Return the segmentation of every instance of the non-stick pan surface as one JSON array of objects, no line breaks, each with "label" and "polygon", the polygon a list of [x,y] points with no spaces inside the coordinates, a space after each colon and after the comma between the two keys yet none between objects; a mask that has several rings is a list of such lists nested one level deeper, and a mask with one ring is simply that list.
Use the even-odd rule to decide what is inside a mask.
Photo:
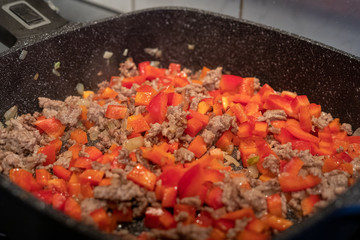
[{"label": "non-stick pan surface", "polygon": [[[360,103],[359,95],[360,85],[360,62],[358,58],[311,41],[266,27],[232,18],[202,11],[179,8],[163,8],[134,12],[100,22],[96,22],[80,27],[68,26],[55,33],[35,37],[24,42],[0,57],[0,116],[12,106],[17,104],[20,113],[39,111],[37,104],[37,97],[42,96],[63,100],[68,95],[76,94],[75,86],[80,82],[84,84],[86,89],[94,89],[99,81],[108,80],[110,76],[118,74],[118,63],[125,60],[124,50],[128,49],[128,56],[132,56],[137,63],[146,60],[157,60],[145,53],[143,49],[157,47],[163,51],[161,62],[166,67],[171,61],[192,69],[201,69],[203,65],[212,68],[223,65],[225,71],[242,76],[256,76],[264,83],[268,83],[276,90],[288,90],[308,95],[310,101],[321,104],[325,111],[353,125],[354,129],[359,127],[360,113],[357,109]],[[0,229],[13,239],[63,239],[70,236],[79,239],[106,239],[110,237],[71,219],[47,206],[13,184],[5,176],[0,176]],[[353,218],[358,218],[354,211],[340,212],[336,209],[356,204],[360,197],[360,184],[355,184],[351,189],[337,199],[332,205],[274,238],[279,239],[312,239],[318,236],[322,228],[319,224],[344,214],[349,220],[350,230],[344,230],[356,235],[356,230],[359,226],[354,224]],[[60,76],[51,73],[55,63],[61,61]],[[114,55],[109,61],[103,58],[104,51],[112,51]],[[29,53],[24,60],[18,59],[22,49]],[[195,45],[195,49],[189,49],[188,44]],[[332,232],[328,238],[337,237]],[[39,75],[38,79],[34,80],[35,73]]]}]

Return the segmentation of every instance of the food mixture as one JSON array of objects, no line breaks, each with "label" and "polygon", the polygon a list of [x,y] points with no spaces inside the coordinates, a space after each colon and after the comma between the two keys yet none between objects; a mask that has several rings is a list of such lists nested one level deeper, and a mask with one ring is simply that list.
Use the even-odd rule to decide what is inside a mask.
[{"label": "food mixture", "polygon": [[[39,97],[39,102],[42,112],[31,113],[9,119],[0,131],[0,171],[25,190],[73,218],[112,234],[117,234],[126,239],[219,239],[256,240],[269,239],[272,235],[285,230],[328,204],[355,182],[360,170],[360,136],[352,135],[351,126],[322,111],[321,106],[310,102],[307,96],[287,91],[277,92],[267,84],[261,86],[257,78],[244,78],[223,73],[221,67],[212,70],[205,67],[196,73],[173,63],[166,69],[153,66],[149,61],[137,64],[130,58],[120,65],[120,75],[99,84],[98,92],[81,91],[81,96],[69,96],[63,101]],[[125,228],[135,222],[144,224],[141,230],[130,233]]]}]

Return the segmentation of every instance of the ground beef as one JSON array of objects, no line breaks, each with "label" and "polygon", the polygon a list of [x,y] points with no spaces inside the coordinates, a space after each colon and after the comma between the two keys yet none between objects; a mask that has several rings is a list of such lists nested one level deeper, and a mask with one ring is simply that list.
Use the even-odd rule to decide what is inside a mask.
[{"label": "ground beef", "polygon": [[263,116],[258,117],[257,121],[265,121],[282,120],[286,120],[287,118],[287,116],[284,110],[268,110],[264,112]]},{"label": "ground beef", "polygon": [[158,136],[161,132],[162,129],[161,124],[157,123],[152,123],[154,124],[150,124],[150,128],[144,138],[144,143],[146,147],[150,147],[158,143]]},{"label": "ground beef", "polygon": [[252,207],[257,217],[261,217],[262,216],[266,213],[267,209],[267,206],[266,195],[264,194],[256,188],[251,188],[253,189],[247,190],[242,189],[241,192],[241,196],[243,197],[244,201],[243,205],[248,205]]},{"label": "ground beef", "polygon": [[194,153],[185,148],[182,147],[180,148],[174,152],[175,160],[183,163],[187,162],[191,162],[194,158],[195,157]]},{"label": "ground beef", "polygon": [[128,58],[124,63],[121,63],[120,62],[119,67],[120,74],[124,76],[125,77],[133,77],[138,75],[138,72],[137,67],[132,58]]},{"label": "ground beef", "polygon": [[262,164],[265,169],[269,169],[270,172],[274,174],[278,174],[279,172],[280,162],[278,158],[277,158],[272,154],[270,154],[270,155],[264,158],[264,162]]},{"label": "ground beef", "polygon": [[211,91],[219,88],[222,75],[222,67],[217,67],[216,69],[209,71],[206,75],[202,80],[203,82],[203,86],[209,91]]},{"label": "ground beef", "polygon": [[98,186],[94,188],[94,197],[100,199],[115,201],[130,201],[134,199],[139,198],[144,196],[146,192],[145,189],[144,189],[140,187],[136,184],[131,181],[129,181],[123,184],[114,178],[111,185],[107,186]]},{"label": "ground beef", "polygon": [[88,107],[87,116],[87,120],[91,121],[97,124],[98,124],[104,119],[104,115],[106,110],[101,106],[97,103],[92,101],[90,101],[90,106]]},{"label": "ground beef", "polygon": [[301,205],[301,201],[305,198],[308,196],[307,195],[305,191],[299,191],[297,192],[293,192],[291,193],[291,197],[292,197],[288,203],[288,206],[292,208],[292,209],[296,211],[294,212],[298,212],[302,211]]},{"label": "ground beef", "polygon": [[190,97],[197,97],[201,96],[205,97],[206,96],[210,97],[206,88],[203,88],[205,87],[199,84],[191,83],[185,86],[180,88],[176,88],[176,92],[180,93],[184,93],[185,96]]},{"label": "ground beef", "polygon": [[[205,131],[203,131],[201,135],[204,139],[204,140],[208,145],[212,145],[215,139],[221,136],[220,135],[231,127],[236,122],[236,118],[234,116],[230,116],[230,115],[225,114],[220,116],[215,116],[211,118],[210,119],[208,124],[206,127]],[[214,138],[213,140],[212,136],[213,135],[208,132],[209,131],[214,134]]]},{"label": "ground beef", "polygon": [[360,136],[360,128],[358,128],[353,132],[352,136]]},{"label": "ground beef", "polygon": [[281,128],[272,127],[272,126],[268,128],[268,131],[273,134],[280,134],[281,132]]},{"label": "ground beef", "polygon": [[353,175],[356,177],[358,177],[360,174],[360,158],[356,157],[358,158],[354,158],[352,162],[351,162],[353,166],[353,173],[354,171]]},{"label": "ground beef", "polygon": [[58,156],[58,159],[52,164],[55,165],[59,165],[64,167],[67,168],[69,167],[70,162],[72,158],[72,151],[66,151],[62,153]]},{"label": "ground beef", "polygon": [[319,191],[320,192],[323,199],[326,200],[330,201],[332,200],[338,195],[345,191],[348,185],[348,181],[349,175],[348,173],[340,170],[333,170],[333,171],[326,173],[324,173],[324,177],[323,177],[321,182],[318,187]]},{"label": "ground beef", "polygon": [[320,129],[322,129],[328,125],[333,119],[332,115],[329,113],[321,112],[321,114],[319,118],[312,117],[312,124],[316,127]]},{"label": "ground beef", "polygon": [[196,196],[192,197],[187,197],[180,199],[180,203],[183,204],[193,206],[198,209],[199,209],[201,205],[201,201],[199,197],[200,196]]},{"label": "ground beef", "polygon": [[343,123],[340,127],[341,130],[346,132],[348,135],[352,135],[353,134],[352,127],[351,125],[347,123]]},{"label": "ground beef", "polygon": [[39,97],[39,106],[43,109],[42,113],[45,117],[49,118],[54,117],[61,121],[62,124],[71,126],[75,126],[77,123],[82,111],[78,103],[80,99],[80,97],[75,96],[71,96],[66,98],[64,102],[50,99],[49,98]]},{"label": "ground beef", "polygon": [[229,239],[235,239],[239,232],[243,231],[251,219],[245,217],[240,219],[235,220],[235,226],[228,231],[226,235],[226,238]]},{"label": "ground beef", "polygon": [[279,145],[275,145],[272,149],[275,153],[278,156],[282,159],[284,159],[288,160],[295,156],[296,156],[297,152],[292,149],[292,146],[290,142],[285,144]]},{"label": "ground beef", "polygon": [[151,238],[159,240],[203,240],[208,239],[213,228],[209,228],[201,227],[195,224],[186,225],[184,226],[180,223],[179,223],[176,228],[173,228],[168,230],[164,230],[152,229],[148,234]]},{"label": "ground beef", "polygon": [[202,96],[197,96],[192,99],[189,109],[196,110],[197,110],[198,106],[198,105],[201,101],[202,100],[209,97],[205,96],[206,95],[200,95]]},{"label": "ground beef", "polygon": [[167,137],[168,138],[170,142],[177,141],[178,141],[181,136],[183,136],[185,130],[187,126],[187,121],[186,116],[189,114],[183,110],[181,105],[177,105],[179,106],[169,106],[168,108],[166,117],[168,121],[164,121],[161,125],[161,131],[162,135]]},{"label": "ground beef", "polygon": [[33,155],[24,157],[24,156],[13,153],[14,152],[4,151],[0,150],[0,161],[2,170],[4,174],[9,174],[10,169],[15,168],[21,168],[26,169],[30,171],[32,171],[46,160],[46,156],[42,154],[33,153]]}]

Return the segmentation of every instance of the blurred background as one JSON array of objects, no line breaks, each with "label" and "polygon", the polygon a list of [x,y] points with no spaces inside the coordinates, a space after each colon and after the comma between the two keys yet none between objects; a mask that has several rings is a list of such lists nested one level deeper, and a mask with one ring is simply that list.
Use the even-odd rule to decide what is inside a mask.
[{"label": "blurred background", "polygon": [[[341,50],[355,55],[360,57],[360,0],[249,0],[50,0],[52,1],[45,0],[66,19],[73,22],[85,22],[104,18],[127,12],[146,8],[164,6],[182,6],[201,9],[228,15],[238,18],[244,19],[270,26],[296,34],[321,42]],[[0,44],[0,51],[4,51],[6,47]]]}]

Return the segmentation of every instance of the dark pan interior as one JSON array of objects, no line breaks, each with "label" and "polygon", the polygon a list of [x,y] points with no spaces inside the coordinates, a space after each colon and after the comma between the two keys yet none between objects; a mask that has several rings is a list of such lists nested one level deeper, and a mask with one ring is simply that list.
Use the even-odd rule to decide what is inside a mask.
[{"label": "dark pan interior", "polygon": [[[118,74],[118,63],[127,59],[122,53],[128,48],[128,56],[132,56],[137,63],[146,60],[157,60],[145,53],[143,49],[148,47],[161,49],[163,53],[160,60],[164,67],[171,62],[179,63],[186,67],[197,70],[205,66],[212,68],[223,65],[224,70],[240,76],[257,76],[262,83],[269,83],[275,90],[288,90],[308,95],[310,101],[321,104],[324,111],[329,112],[336,117],[340,117],[342,121],[352,124],[355,130],[359,126],[360,114],[357,108],[360,103],[359,95],[360,85],[360,63],[358,58],[298,37],[291,36],[275,30],[223,16],[190,9],[168,9],[164,8],[135,12],[97,23],[93,23],[80,28],[74,27],[65,28],[55,34],[36,37],[25,43],[23,47],[12,50],[0,58],[0,116],[12,106],[17,104],[20,113],[39,111],[36,97],[41,96],[64,100],[65,96],[76,94],[75,85],[80,82],[84,84],[86,89],[96,89],[97,83],[108,79],[112,75]],[[6,216],[11,216],[10,211],[15,211],[22,205],[22,219],[11,218],[2,223],[5,218],[0,218],[0,226],[6,226],[14,231],[13,236],[23,236],[11,225],[16,222],[29,231],[40,231],[50,225],[53,232],[61,232],[65,234],[76,231],[86,238],[106,238],[94,231],[71,220],[47,207],[25,194],[3,177],[0,177],[0,212],[9,212]],[[326,218],[335,208],[350,204],[359,199],[358,183],[353,188],[328,208],[276,238],[289,239],[299,235],[301,231]],[[60,78],[51,72],[55,63],[61,61]],[[109,61],[102,58],[105,50],[114,52],[114,56]],[[24,61],[18,58],[24,48],[28,53]],[[38,221],[31,221],[29,216],[37,216]],[[48,235],[35,235],[37,240]],[[189,51],[188,43],[196,47]],[[39,78],[34,80],[35,73],[39,73]],[[56,221],[60,221],[56,227],[52,226]]]}]

